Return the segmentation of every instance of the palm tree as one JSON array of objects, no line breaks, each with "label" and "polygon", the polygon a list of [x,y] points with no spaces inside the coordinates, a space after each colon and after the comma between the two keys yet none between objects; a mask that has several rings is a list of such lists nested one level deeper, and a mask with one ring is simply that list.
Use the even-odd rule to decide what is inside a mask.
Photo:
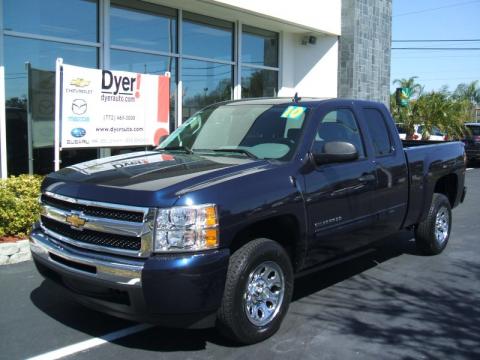
[{"label": "palm tree", "polygon": [[408,106],[404,107],[400,107],[396,102],[395,94],[392,94],[390,100],[390,107],[393,115],[396,121],[402,123],[402,125],[406,131],[406,139],[410,140],[414,138],[413,137],[415,130],[414,125],[419,123],[415,117],[413,112],[415,101],[415,99],[421,95],[423,91],[423,86],[415,81],[419,76],[414,76],[407,79],[394,79],[393,84],[403,88],[410,88],[412,92],[412,98]]},{"label": "palm tree", "polygon": [[467,84],[463,83],[459,84],[453,94],[453,97],[457,99],[470,101],[473,106],[477,106],[480,105],[480,88],[479,81],[477,80]]},{"label": "palm tree", "polygon": [[473,81],[468,84],[463,83],[458,85],[452,96],[456,99],[461,101],[465,101],[469,103],[470,114],[473,119],[475,116],[475,109],[480,106],[480,88],[479,81]]},{"label": "palm tree", "polygon": [[448,134],[450,138],[461,138],[464,131],[464,123],[468,121],[470,102],[463,100],[457,100],[450,96],[448,92],[437,92],[434,91],[421,95],[417,100],[414,106],[413,113],[415,119],[420,123],[424,124],[424,131],[422,135],[422,139],[427,140],[434,127],[438,127],[444,132]]},{"label": "palm tree", "polygon": [[419,77],[417,76],[413,76],[407,79],[403,78],[401,79],[397,79],[393,80],[393,85],[398,85],[399,87],[406,88],[410,88],[412,91],[412,95],[420,96],[422,94],[423,90],[423,86],[415,81]]}]

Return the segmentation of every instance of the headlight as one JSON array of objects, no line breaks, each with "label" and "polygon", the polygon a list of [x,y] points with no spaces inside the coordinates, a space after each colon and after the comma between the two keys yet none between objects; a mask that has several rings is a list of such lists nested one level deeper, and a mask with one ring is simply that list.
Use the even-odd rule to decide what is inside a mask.
[{"label": "headlight", "polygon": [[155,238],[154,251],[158,252],[175,251],[191,251],[217,248],[219,244],[218,215],[216,206],[212,204],[206,204],[206,205],[175,207],[167,209],[159,209],[157,215],[155,223]]}]

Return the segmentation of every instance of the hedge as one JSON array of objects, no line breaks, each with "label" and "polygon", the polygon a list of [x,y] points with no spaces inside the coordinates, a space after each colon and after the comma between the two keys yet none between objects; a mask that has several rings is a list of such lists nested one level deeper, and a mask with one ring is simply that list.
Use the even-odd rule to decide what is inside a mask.
[{"label": "hedge", "polygon": [[40,193],[40,185],[42,180],[42,176],[30,175],[21,175],[16,177],[12,176],[6,179],[0,179],[0,236],[26,236],[30,230],[33,223],[39,219],[40,213],[40,207],[38,202],[38,198]]}]

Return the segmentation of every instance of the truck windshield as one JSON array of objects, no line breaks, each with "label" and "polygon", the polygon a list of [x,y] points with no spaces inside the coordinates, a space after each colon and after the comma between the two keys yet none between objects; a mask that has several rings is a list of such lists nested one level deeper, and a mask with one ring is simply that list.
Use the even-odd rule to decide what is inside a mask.
[{"label": "truck windshield", "polygon": [[195,114],[161,143],[157,149],[177,149],[195,153],[208,152],[224,156],[246,156],[264,159],[290,160],[299,142],[305,119],[310,109],[301,106],[289,104],[274,105],[270,104],[240,104],[232,103],[209,107]]}]

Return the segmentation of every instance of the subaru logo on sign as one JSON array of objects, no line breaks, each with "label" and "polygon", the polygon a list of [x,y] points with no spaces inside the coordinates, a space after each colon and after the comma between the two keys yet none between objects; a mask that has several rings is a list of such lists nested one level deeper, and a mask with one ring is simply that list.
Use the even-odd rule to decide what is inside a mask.
[{"label": "subaru logo on sign", "polygon": [[71,130],[71,135],[76,138],[80,138],[86,135],[86,130],[82,128],[75,128]]}]

